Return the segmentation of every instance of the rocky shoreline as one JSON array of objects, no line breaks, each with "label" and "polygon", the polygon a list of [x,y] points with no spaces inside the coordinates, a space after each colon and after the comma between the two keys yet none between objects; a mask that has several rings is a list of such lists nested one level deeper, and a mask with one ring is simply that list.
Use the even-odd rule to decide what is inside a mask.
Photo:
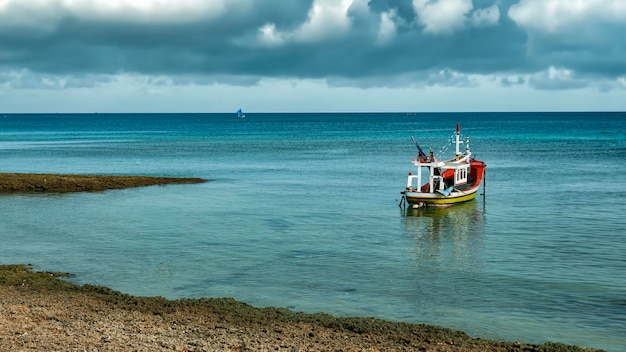
[{"label": "rocky shoreline", "polygon": [[230,298],[212,298],[169,300],[159,297],[134,297],[100,286],[75,284],[63,279],[71,274],[50,272],[34,272],[29,265],[0,265],[0,350],[107,351],[353,351],[498,351],[572,352],[595,350],[555,343],[537,345],[514,342],[486,340],[471,337],[462,332],[435,326],[394,322],[370,318],[339,318],[324,314],[304,314],[281,308],[256,308]]},{"label": "rocky shoreline", "polygon": [[0,173],[0,193],[58,193],[81,192],[93,192],[134,187],[140,187],[157,185],[178,184],[189,184],[206,182],[206,180],[199,178],[183,178],[140,176],[124,176],[90,175],[48,174],[16,173]]}]

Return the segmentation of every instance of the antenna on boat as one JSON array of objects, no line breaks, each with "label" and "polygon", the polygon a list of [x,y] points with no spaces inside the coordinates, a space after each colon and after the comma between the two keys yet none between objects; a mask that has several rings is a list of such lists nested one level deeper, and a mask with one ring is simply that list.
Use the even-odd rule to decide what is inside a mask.
[{"label": "antenna on boat", "polygon": [[456,147],[455,154],[457,156],[461,155],[460,149],[459,147],[462,142],[461,143],[460,136],[460,123],[457,123],[456,126],[455,139],[455,143]]},{"label": "antenna on boat", "polygon": [[419,157],[426,157],[426,155],[416,141],[412,135],[410,136],[414,144],[418,150],[418,153]]}]

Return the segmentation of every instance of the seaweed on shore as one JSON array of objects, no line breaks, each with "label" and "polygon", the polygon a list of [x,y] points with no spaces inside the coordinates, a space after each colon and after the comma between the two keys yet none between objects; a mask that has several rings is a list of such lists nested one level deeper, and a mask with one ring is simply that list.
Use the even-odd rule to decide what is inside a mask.
[{"label": "seaweed on shore", "polygon": [[185,178],[142,176],[86,175],[52,174],[12,173],[0,173],[0,193],[58,193],[81,192],[94,192],[107,190],[158,185],[177,184],[190,184],[206,182],[207,180],[199,178]]},{"label": "seaweed on shore", "polygon": [[18,286],[21,292],[56,293],[66,292],[73,295],[84,295],[95,298],[104,304],[120,309],[168,317],[176,324],[185,324],[185,319],[195,316],[211,317],[218,326],[256,327],[263,331],[274,331],[301,324],[306,324],[342,334],[348,333],[366,337],[372,341],[392,341],[399,346],[415,346],[416,342],[429,345],[433,344],[450,346],[450,351],[497,351],[566,352],[599,351],[591,349],[550,342],[539,345],[526,344],[517,342],[486,340],[471,337],[462,332],[437,326],[396,322],[373,318],[337,317],[322,313],[312,314],[292,311],[288,309],[275,307],[257,308],[231,298],[208,298],[169,300],[162,297],[136,297],[102,286],[74,284],[63,279],[73,275],[55,272],[33,272],[31,265],[0,265],[0,286]]}]

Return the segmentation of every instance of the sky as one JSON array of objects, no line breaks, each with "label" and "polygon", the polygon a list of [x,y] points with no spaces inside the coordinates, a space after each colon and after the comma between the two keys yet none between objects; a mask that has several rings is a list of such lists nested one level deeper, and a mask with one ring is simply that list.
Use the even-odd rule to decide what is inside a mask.
[{"label": "sky", "polygon": [[0,0],[0,113],[95,112],[233,112],[241,108],[248,114],[255,112],[431,112],[494,111],[626,111],[626,0]]}]

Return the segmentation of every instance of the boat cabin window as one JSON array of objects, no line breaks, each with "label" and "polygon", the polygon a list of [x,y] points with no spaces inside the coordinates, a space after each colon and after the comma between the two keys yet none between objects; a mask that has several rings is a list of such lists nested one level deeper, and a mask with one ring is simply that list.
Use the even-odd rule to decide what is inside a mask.
[{"label": "boat cabin window", "polygon": [[465,183],[467,182],[467,172],[468,172],[467,168],[462,168],[464,169],[457,169],[455,173],[456,177],[455,182],[456,184]]}]

